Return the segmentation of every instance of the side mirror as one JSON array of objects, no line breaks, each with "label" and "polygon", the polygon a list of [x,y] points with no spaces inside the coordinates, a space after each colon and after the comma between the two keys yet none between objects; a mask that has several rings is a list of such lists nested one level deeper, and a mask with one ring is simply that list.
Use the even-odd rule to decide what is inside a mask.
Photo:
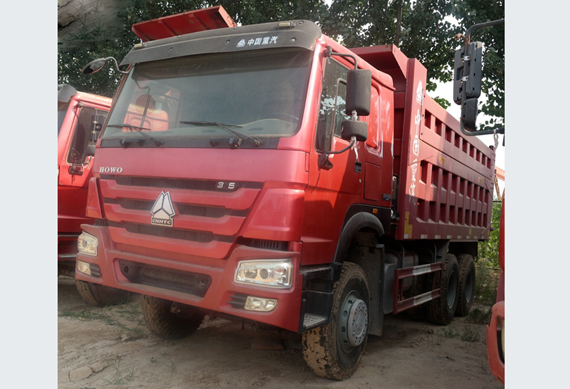
[{"label": "side mirror", "polygon": [[455,55],[454,70],[454,94],[453,98],[456,104],[461,105],[461,122],[465,128],[470,131],[476,131],[476,122],[478,111],[478,98],[481,94],[482,72],[482,42],[472,42],[456,51]]},{"label": "side mirror", "polygon": [[463,92],[466,98],[479,98],[481,93],[482,73],[482,42],[468,43],[467,47],[462,47],[456,51],[454,62],[454,94],[453,98],[456,104],[461,105],[464,98]]},{"label": "side mirror", "polygon": [[368,128],[367,123],[365,122],[353,120],[346,120],[342,122],[342,130],[341,135],[344,140],[350,141],[352,137],[355,137],[357,141],[363,142],[367,140]]},{"label": "side mirror", "polygon": [[461,120],[465,128],[471,131],[476,131],[476,122],[478,111],[478,98],[472,98],[464,101],[462,106],[461,113]]},{"label": "side mirror", "polygon": [[86,146],[86,156],[94,156],[96,148],[96,146],[91,144]]},{"label": "side mirror", "polygon": [[478,98],[481,94],[482,72],[482,42],[473,42],[468,45],[467,49],[468,65],[467,72],[463,73],[467,76],[465,87],[466,98]]},{"label": "side mirror", "polygon": [[69,166],[69,167],[68,171],[70,175],[75,175],[82,176],[84,172],[83,170],[83,166],[74,164],[74,165]]},{"label": "side mirror", "polygon": [[358,116],[368,116],[370,112],[371,78],[372,78],[370,70],[356,69],[348,70],[347,79],[346,108],[346,114],[350,116],[354,110]]},{"label": "side mirror", "polygon": [[119,73],[123,74],[127,74],[130,72],[126,71],[123,71],[119,69],[119,65],[114,57],[108,57],[106,58],[102,58],[96,59],[90,62],[86,65],[84,67],[82,71],[83,74],[90,74],[95,73],[102,69],[108,61],[113,61],[116,69]]},{"label": "side mirror", "polygon": [[84,67],[82,71],[83,74],[90,74],[95,73],[102,69],[106,63],[108,61],[104,58],[100,58],[90,62],[86,65]]}]

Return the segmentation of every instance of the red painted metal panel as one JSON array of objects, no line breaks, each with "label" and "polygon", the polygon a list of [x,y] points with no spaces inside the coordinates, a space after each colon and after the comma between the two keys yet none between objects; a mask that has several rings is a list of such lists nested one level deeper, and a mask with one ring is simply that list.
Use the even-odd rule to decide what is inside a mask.
[{"label": "red painted metal panel", "polygon": [[132,245],[145,248],[154,249],[158,247],[165,251],[212,258],[223,259],[227,254],[233,243],[213,241],[207,243],[195,242],[191,242],[187,240],[183,240],[132,233],[123,228],[119,228],[109,227],[109,233],[112,241],[119,244]]},{"label": "red painted metal panel", "polygon": [[400,214],[404,223],[400,223],[396,232],[396,239],[419,239],[420,235],[418,229],[414,233],[417,217],[417,190],[420,174],[420,127],[423,109],[427,70],[416,59],[410,59],[408,63],[408,74],[406,90],[406,103],[401,134],[402,138],[401,163],[399,175],[399,197],[398,201]]},{"label": "red painted metal panel", "polygon": [[91,218],[97,218],[99,219],[104,217],[102,212],[101,203],[99,195],[99,191],[97,186],[98,182],[95,177],[91,177],[88,188],[88,192],[86,210],[86,215]]},{"label": "red painted metal panel", "polygon": [[[214,192],[198,190],[169,189],[170,195],[173,201],[177,203],[194,204],[198,204],[206,206],[223,206],[228,209],[235,210],[244,210],[249,209],[252,205],[259,192],[259,189],[245,188],[240,188],[232,192]],[[102,195],[106,198],[116,199],[121,198],[127,198],[141,200],[155,201],[160,193],[160,189],[156,189],[150,190],[146,188],[123,186],[112,180],[101,180],[100,184]]]},{"label": "red painted metal panel", "polygon": [[[242,225],[245,217],[225,215],[217,218],[210,218],[198,216],[181,215],[177,215],[173,227],[182,229],[191,230],[207,231],[217,235],[233,236],[238,232]],[[109,221],[126,222],[130,222],[142,224],[148,224],[152,213],[148,210],[143,211],[126,209],[117,204],[105,204],[105,212]]]},{"label": "red painted metal panel", "polygon": [[487,326],[486,335],[488,358],[491,371],[497,380],[504,384],[505,380],[504,374],[505,372],[505,365],[501,357],[499,342],[498,336],[499,330],[504,331],[504,319],[505,315],[504,306],[504,300],[495,304],[492,309],[492,316],[490,325]]},{"label": "red painted metal panel", "polygon": [[133,32],[144,42],[155,40],[207,30],[238,26],[221,5],[209,8],[192,11],[164,17],[134,24],[132,28]]},{"label": "red painted metal panel", "polygon": [[[201,256],[207,258],[227,258],[238,236],[279,241],[299,241],[307,173],[305,169],[305,152],[237,149],[232,150],[196,149],[172,149],[165,155],[163,149],[120,149],[122,157],[114,175],[102,173],[109,170],[107,166],[102,166],[97,161],[107,161],[107,156],[116,153],[117,149],[101,148],[98,152],[94,173],[99,180],[101,197],[105,216],[113,225],[109,230],[112,243],[122,245],[132,252],[132,247],[143,247],[149,250],[161,250],[177,254]],[[172,227],[151,226],[153,204],[163,192],[168,192],[172,201],[175,214],[172,218]],[[212,182],[211,190],[186,189],[168,186],[177,179],[186,181],[189,189],[196,183]],[[242,183],[246,186],[232,190],[215,190],[216,184],[221,181]],[[153,236],[152,228],[165,229],[162,236]],[[129,229],[129,225],[144,226],[135,232]],[[165,184],[164,172],[170,172]],[[208,237],[212,238],[210,242],[203,242]],[[228,163],[212,163],[224,160]],[[251,182],[252,177],[260,181]]]}]

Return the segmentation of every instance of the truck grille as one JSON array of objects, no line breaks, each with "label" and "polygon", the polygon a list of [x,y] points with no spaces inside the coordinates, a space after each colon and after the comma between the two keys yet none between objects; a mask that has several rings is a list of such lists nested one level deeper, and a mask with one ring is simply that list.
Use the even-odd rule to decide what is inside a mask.
[{"label": "truck grille", "polygon": [[[101,175],[99,180],[105,216],[108,220],[110,234],[113,241],[120,244],[214,258],[225,258],[234,242],[262,187],[262,183],[240,182],[224,183],[215,181],[193,180],[105,175]],[[153,206],[162,193],[170,194],[174,211],[172,218],[172,225],[164,226],[151,224]]]}]

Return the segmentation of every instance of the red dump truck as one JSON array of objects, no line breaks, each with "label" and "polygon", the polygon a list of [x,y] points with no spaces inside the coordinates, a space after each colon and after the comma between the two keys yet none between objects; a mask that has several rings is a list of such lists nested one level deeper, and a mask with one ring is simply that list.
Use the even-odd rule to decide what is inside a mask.
[{"label": "red dump truck", "polygon": [[[206,315],[258,322],[301,333],[304,358],[316,375],[339,380],[351,377],[362,357],[369,334],[382,335],[383,316],[413,309],[435,323],[448,324],[455,315],[466,315],[472,303],[478,241],[489,239],[495,152],[477,139],[463,136],[458,122],[426,94],[427,68],[392,45],[348,49],[325,35],[313,21],[297,20],[236,27],[220,28],[179,35],[173,27],[169,37],[137,43],[120,64],[126,70],[98,143],[93,175],[90,180],[87,214],[95,223],[82,225],[76,275],[80,280],[142,294],[143,314],[150,331],[167,339],[193,334]],[[83,72],[98,71],[108,58],[88,63]],[[148,28],[164,29],[165,18],[146,22]]]},{"label": "red dump truck", "polygon": [[[111,105],[111,99],[106,97],[78,91],[70,85],[60,84],[58,88],[58,275],[73,276],[75,268],[75,261],[78,250],[77,245],[77,239],[81,232],[81,224],[88,223],[93,223],[93,219],[86,216],[87,193],[89,180],[92,176],[93,157],[95,150],[95,145]],[[76,285],[80,294],[85,301],[94,305],[112,304],[126,297],[126,292],[119,290],[112,290],[98,284],[77,281]]]}]

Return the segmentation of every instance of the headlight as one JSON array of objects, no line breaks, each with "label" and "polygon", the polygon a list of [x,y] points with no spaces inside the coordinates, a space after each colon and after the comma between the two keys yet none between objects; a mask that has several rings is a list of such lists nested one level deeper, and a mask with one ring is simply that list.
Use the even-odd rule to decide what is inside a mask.
[{"label": "headlight", "polygon": [[97,238],[89,234],[82,232],[78,239],[77,243],[78,247],[79,253],[92,256],[97,256],[97,252],[98,242]]},{"label": "headlight", "polygon": [[235,282],[242,283],[248,283],[263,286],[278,288],[289,288],[292,282],[291,278],[292,262],[289,258],[282,260],[259,260],[243,261],[239,262],[235,275]]}]

